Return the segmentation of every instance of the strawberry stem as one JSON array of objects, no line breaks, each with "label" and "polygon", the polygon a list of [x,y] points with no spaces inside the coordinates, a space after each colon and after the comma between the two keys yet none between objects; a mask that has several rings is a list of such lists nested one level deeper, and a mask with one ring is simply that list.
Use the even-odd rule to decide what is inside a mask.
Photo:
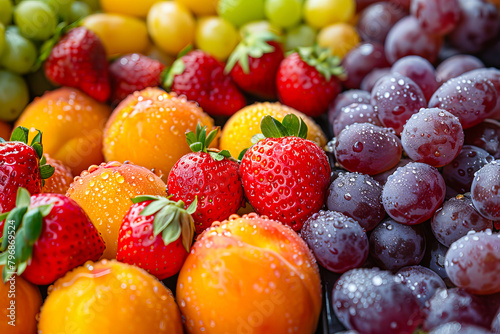
[{"label": "strawberry stem", "polygon": [[219,161],[223,160],[225,158],[232,158],[230,152],[226,150],[219,151],[209,149],[209,145],[214,141],[217,135],[220,128],[218,127],[207,134],[207,127],[205,126],[203,127],[198,123],[194,134],[192,131],[187,132],[186,135],[187,142],[190,148],[194,152],[201,152],[208,153],[214,160]]}]

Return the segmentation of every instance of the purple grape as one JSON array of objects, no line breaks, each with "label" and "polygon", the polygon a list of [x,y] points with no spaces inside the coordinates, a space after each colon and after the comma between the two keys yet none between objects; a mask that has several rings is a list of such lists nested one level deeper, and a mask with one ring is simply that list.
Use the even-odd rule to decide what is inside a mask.
[{"label": "purple grape", "polygon": [[301,231],[301,235],[313,252],[319,263],[328,270],[338,273],[342,273],[354,268],[359,267],[364,263],[367,258],[369,249],[368,239],[363,229],[357,221],[339,212],[327,211],[320,211],[309,218],[305,223]]},{"label": "purple grape", "polygon": [[427,331],[431,330],[441,325],[451,322],[458,322],[461,324],[468,324],[475,325],[486,328],[489,326],[487,312],[485,307],[479,298],[462,289],[455,288],[447,290],[442,288],[436,292],[432,298],[428,300],[424,309],[425,317],[423,325],[423,329]]},{"label": "purple grape", "polygon": [[393,64],[392,71],[399,73],[413,80],[422,90],[427,101],[432,97],[433,93],[437,90],[439,86],[436,79],[436,73],[434,67],[424,58],[417,56],[408,56],[400,59]]},{"label": "purple grape", "polygon": [[344,107],[338,115],[334,122],[333,129],[335,137],[346,127],[355,123],[370,123],[374,125],[383,126],[381,122],[379,121],[378,116],[374,111],[372,106],[369,104],[362,104],[354,103],[350,105],[345,107]]},{"label": "purple grape", "polygon": [[437,327],[428,333],[431,334],[492,334],[484,328],[473,325],[463,324],[463,325],[457,322],[451,322]]},{"label": "purple grape", "polygon": [[449,278],[455,285],[476,294],[491,294],[500,292],[500,281],[499,277],[500,271],[500,234],[492,234],[490,230],[479,232],[472,232],[453,243],[446,254],[445,267]]},{"label": "purple grape", "polygon": [[493,156],[484,150],[475,146],[468,145],[464,145],[456,158],[450,163],[443,168],[442,173],[449,192],[454,196],[470,192],[471,187],[475,172],[476,172],[486,164],[494,160]]},{"label": "purple grape", "polygon": [[484,49],[497,35],[500,27],[499,14],[497,8],[490,2],[483,0],[459,0],[461,12],[461,19],[454,30],[449,36],[450,43],[456,48],[463,52],[470,53],[477,53]]},{"label": "purple grape", "polygon": [[396,165],[400,160],[402,152],[402,148],[401,143],[398,137],[388,129],[368,123],[356,123],[344,129],[336,138],[334,154],[337,161],[340,165],[348,171],[371,175],[377,174],[389,169]]},{"label": "purple grape", "polygon": [[388,74],[392,72],[390,68],[382,68],[380,69],[375,69],[368,73],[365,77],[361,83],[361,89],[365,91],[372,92],[373,88],[379,79]]},{"label": "purple grape", "polygon": [[411,4],[411,14],[415,16],[423,30],[431,34],[440,35],[444,35],[452,31],[455,27],[460,19],[460,9],[458,0],[413,0]]},{"label": "purple grape", "polygon": [[410,10],[411,0],[389,0],[389,1],[403,10],[407,12]]},{"label": "purple grape", "polygon": [[437,210],[432,217],[431,224],[432,231],[437,240],[445,246],[450,247],[452,243],[465,236],[471,231],[483,231],[487,229],[493,229],[493,222],[481,216],[474,208],[472,202],[469,198],[462,196],[457,196],[459,197],[449,199],[443,203],[442,207]]},{"label": "purple grape", "polygon": [[500,160],[495,160],[483,166],[480,170],[476,172],[471,188],[471,196],[474,206],[482,216],[495,221],[500,221],[500,198],[499,194],[500,188]]},{"label": "purple grape", "polygon": [[371,103],[380,120],[384,126],[393,128],[397,134],[401,133],[404,125],[409,118],[427,105],[423,92],[417,84],[412,80],[398,73],[393,72],[380,78],[371,92]]},{"label": "purple grape", "polygon": [[[466,76],[473,76],[473,77],[477,76],[486,79],[491,82],[495,89],[497,94],[497,98],[500,97],[500,70],[491,68],[486,69],[478,69],[467,72]],[[490,118],[496,119],[500,118],[500,99],[498,99],[496,105],[487,117]]]},{"label": "purple grape", "polygon": [[396,169],[400,167],[406,166],[408,163],[413,162],[413,160],[405,158],[404,158],[399,161],[397,165],[396,165],[392,168],[384,172],[379,174],[373,175],[373,178],[383,186],[386,182],[388,177],[393,174]]},{"label": "purple grape", "polygon": [[427,233],[426,238],[426,253],[422,261],[422,265],[430,269],[440,276],[443,280],[448,281],[448,277],[444,266],[445,262],[445,258],[448,248],[443,245],[437,241],[431,233]]},{"label": "purple grape", "polygon": [[429,108],[441,108],[451,113],[459,118],[464,130],[484,121],[495,107],[497,102],[497,96],[495,88],[490,81],[477,75],[470,77],[467,73],[463,75],[449,80],[440,87],[434,94],[429,102]]},{"label": "purple grape", "polygon": [[384,68],[390,66],[386,59],[384,51],[384,47],[378,44],[370,43],[362,43],[350,50],[343,59],[342,65],[347,74],[347,79],[343,82],[344,86],[351,89],[355,89],[359,88],[362,81],[369,72],[376,68]]},{"label": "purple grape", "polygon": [[359,34],[363,41],[366,41],[375,43],[384,44],[386,37],[388,33],[394,24],[407,15],[407,13],[399,7],[389,2],[379,2],[371,5],[362,11],[357,22],[357,29]]},{"label": "purple grape", "polygon": [[403,167],[399,167],[388,179],[383,189],[382,201],[386,212],[397,222],[410,225],[421,223],[430,218],[438,207],[441,205],[445,197],[445,183],[442,177],[435,168],[423,163],[413,162]]},{"label": "purple grape", "polygon": [[483,62],[478,58],[471,55],[455,55],[445,60],[437,67],[436,72],[437,81],[441,84],[451,79],[459,76],[470,71],[477,69],[484,68]]},{"label": "purple grape", "polygon": [[363,10],[369,6],[380,1],[381,0],[356,0],[356,10],[359,12]]},{"label": "purple grape", "polygon": [[356,220],[365,231],[371,231],[385,216],[385,211],[381,202],[382,188],[378,182],[368,175],[356,173],[346,173],[340,175],[330,186],[328,192],[327,206],[330,211],[338,211]]},{"label": "purple grape", "polygon": [[439,288],[447,288],[441,277],[433,271],[427,268],[420,266],[410,266],[400,269],[396,274],[402,279],[402,283],[406,285],[412,292],[416,296],[422,307],[424,307],[426,301],[432,297]]},{"label": "purple grape", "polygon": [[392,271],[396,271],[403,267],[419,264],[425,253],[426,243],[424,233],[420,226],[410,226],[400,224],[391,219],[386,219],[373,230],[370,236],[370,256],[383,268]]},{"label": "purple grape", "polygon": [[368,91],[358,90],[348,90],[338,95],[336,99],[332,103],[329,108],[328,115],[328,119],[331,125],[333,125],[335,120],[343,107],[349,106],[353,103],[365,104],[369,104],[371,96]]},{"label": "purple grape", "polygon": [[365,334],[411,334],[420,325],[422,318],[422,314],[420,306],[416,298],[406,286],[402,285],[399,278],[386,271],[381,271],[377,269],[355,269],[343,274],[334,286],[332,299],[335,314],[345,327],[356,330]]},{"label": "purple grape", "polygon": [[451,162],[459,154],[464,142],[464,134],[459,119],[447,111],[437,108],[422,108],[419,112],[413,115],[407,122],[401,135],[401,139],[403,147],[408,156],[415,161],[426,163],[435,167],[441,167]]},{"label": "purple grape", "polygon": [[411,55],[418,55],[426,59],[431,63],[435,63],[438,57],[442,44],[442,37],[425,32],[420,26],[416,18],[412,16],[409,16],[398,21],[388,33],[385,43],[385,52],[387,59],[390,63],[394,63],[399,59]]},{"label": "purple grape", "polygon": [[488,119],[475,126],[464,131],[465,135],[465,143],[471,145],[479,147],[491,154],[495,159],[500,159],[500,122]]}]

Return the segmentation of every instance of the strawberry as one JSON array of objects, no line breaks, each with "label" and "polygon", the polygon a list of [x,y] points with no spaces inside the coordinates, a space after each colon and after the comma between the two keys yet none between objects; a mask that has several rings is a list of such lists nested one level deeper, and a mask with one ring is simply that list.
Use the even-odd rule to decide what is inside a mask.
[{"label": "strawberry", "polygon": [[130,94],[137,91],[150,87],[160,86],[161,82],[161,75],[165,67],[163,64],[156,60],[143,55],[134,53],[116,59],[109,67],[112,91],[111,95],[111,99],[113,103],[117,104]]},{"label": "strawberry", "polygon": [[[11,211],[1,215],[2,224],[1,228],[2,236],[0,263],[5,265],[3,273],[4,282],[14,273],[37,285],[47,285],[89,260],[95,261],[99,259],[103,253],[105,246],[103,241],[97,230],[81,207],[71,199],[61,194],[37,194],[30,197],[29,191],[20,187],[17,194],[16,207]],[[15,231],[15,238],[10,237]]]},{"label": "strawberry", "polygon": [[197,203],[196,199],[186,210],[183,201],[175,202],[163,197],[143,195],[132,199],[133,204],[124,217],[119,231],[117,260],[129,264],[135,265],[147,271],[161,280],[177,274],[188,254],[193,240],[194,232],[194,224],[191,215],[196,209]]},{"label": "strawberry", "polygon": [[313,142],[305,139],[307,135],[307,127],[303,121],[293,114],[289,114],[284,118],[282,123],[269,116],[262,118],[261,127],[262,134],[255,135],[253,139],[256,143],[245,152],[241,160],[240,173],[245,194],[249,202],[258,214],[267,216],[292,227],[295,231],[299,231],[307,218],[320,210],[323,205],[330,180],[330,166],[325,152]]},{"label": "strawberry", "polygon": [[174,200],[183,200],[188,206],[197,198],[200,204],[193,216],[195,223],[196,233],[200,233],[207,228],[215,221],[222,221],[228,218],[231,214],[235,214],[244,203],[243,188],[238,172],[239,166],[237,162],[232,159],[230,153],[226,150],[220,151],[207,148],[217,135],[218,129],[211,131],[207,136],[205,128],[198,124],[196,134],[190,131],[186,135],[188,143],[193,152],[183,156],[177,162],[169,173],[167,184],[168,191]]},{"label": "strawberry", "polygon": [[230,56],[226,65],[225,72],[230,74],[235,83],[244,91],[248,93],[264,99],[277,99],[276,86],[276,77],[280,64],[284,57],[282,46],[277,41],[277,36],[271,33],[266,33],[250,34],[238,45]]},{"label": "strawberry", "polygon": [[110,97],[110,88],[108,64],[105,50],[101,41],[95,33],[84,27],[78,27],[70,30],[62,37],[52,49],[44,65],[45,74],[47,78],[57,84],[77,88],[98,101],[104,102]]},{"label": "strawberry", "polygon": [[335,75],[343,76],[343,69],[339,66],[340,62],[339,58],[330,55],[330,50],[317,47],[311,47],[299,48],[298,51],[291,54],[282,61],[279,68],[276,81],[279,100],[283,103],[304,113],[309,116],[314,117],[320,116],[328,109],[328,105],[334,100],[341,90],[341,84]]},{"label": "strawberry", "polygon": [[28,143],[29,129],[22,127],[17,127],[12,134],[10,142],[0,141],[0,214],[12,210],[15,206],[16,195],[19,188],[23,187],[33,194],[40,193],[42,189],[43,179],[49,178],[54,172],[54,168],[46,163],[46,159],[43,155],[42,134],[39,130],[29,146]]},{"label": "strawberry", "polygon": [[190,100],[196,101],[204,111],[213,116],[230,116],[245,106],[246,102],[244,97],[230,77],[224,73],[224,65],[217,60],[212,56],[200,50],[194,50],[176,60],[170,69],[166,77],[164,84],[164,88],[168,91],[172,91],[180,95],[184,95]]}]

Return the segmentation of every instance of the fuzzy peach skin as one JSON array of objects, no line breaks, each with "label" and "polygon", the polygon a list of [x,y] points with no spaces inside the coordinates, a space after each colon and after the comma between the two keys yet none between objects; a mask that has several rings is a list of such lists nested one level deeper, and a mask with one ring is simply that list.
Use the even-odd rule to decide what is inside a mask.
[{"label": "fuzzy peach skin", "polygon": [[[36,316],[42,304],[42,297],[38,288],[34,285],[28,282],[21,277],[13,276],[10,281],[4,283],[0,278],[0,333],[11,334],[35,334],[37,331],[37,323]],[[4,269],[0,266],[0,272]]]},{"label": "fuzzy peach skin", "polygon": [[115,261],[104,260],[94,263],[90,261],[68,273],[57,281],[49,290],[49,294],[41,310],[38,334],[137,334],[141,333],[162,334],[182,334],[183,330],[179,311],[171,291],[153,276],[140,268]]},{"label": "fuzzy peach skin", "polygon": [[35,128],[43,132],[42,140],[45,153],[49,154],[53,159],[59,160],[65,165],[69,167],[75,176],[93,164],[103,163],[102,148],[102,136],[104,127],[111,110],[107,105],[98,102],[76,89],[63,87],[46,93],[41,97],[37,98],[27,106],[15,126],[23,126],[31,130],[30,137],[36,135]]},{"label": "fuzzy peach skin", "polygon": [[125,215],[133,203],[130,199],[140,195],[166,195],[166,185],[159,177],[149,170],[143,167],[127,163],[123,164],[116,162],[103,163],[99,166],[93,165],[87,170],[82,172],[80,176],[76,177],[65,195],[76,201],[88,215],[92,222],[98,230],[105,241],[106,247],[102,258],[111,259],[116,258],[119,230]]},{"label": "fuzzy peach skin", "polygon": [[253,213],[242,217],[234,215],[224,222],[216,222],[197,239],[180,272],[177,287],[177,301],[185,320],[185,327],[188,333],[237,334],[296,333],[305,334],[315,332],[321,309],[321,285],[317,264],[312,254],[303,240],[291,228]]}]

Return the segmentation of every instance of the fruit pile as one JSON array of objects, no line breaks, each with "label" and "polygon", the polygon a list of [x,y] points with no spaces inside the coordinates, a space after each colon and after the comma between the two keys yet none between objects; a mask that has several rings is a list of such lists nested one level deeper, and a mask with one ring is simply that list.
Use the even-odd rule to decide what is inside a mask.
[{"label": "fruit pile", "polygon": [[500,3],[486,0],[126,0],[0,0],[0,138],[0,208],[0,332],[12,334],[109,333],[328,333],[391,334],[500,333],[500,61]]}]

